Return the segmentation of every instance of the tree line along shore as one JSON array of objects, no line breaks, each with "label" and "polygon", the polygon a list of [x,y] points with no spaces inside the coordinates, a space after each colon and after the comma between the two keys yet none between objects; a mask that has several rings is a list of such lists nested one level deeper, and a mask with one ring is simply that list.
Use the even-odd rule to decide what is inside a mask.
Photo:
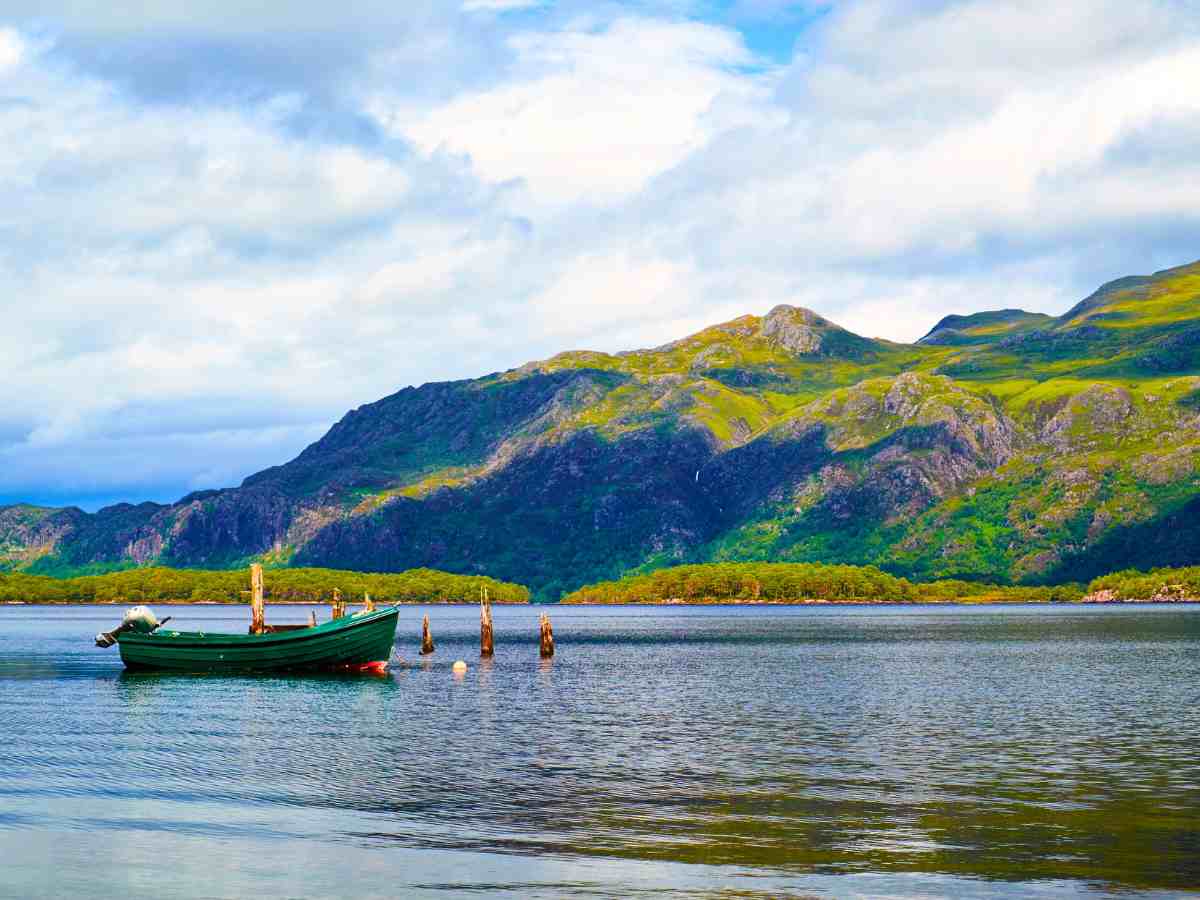
[{"label": "tree line along shore", "polygon": [[[0,573],[0,602],[15,603],[185,603],[189,602],[246,603],[249,578],[246,569],[210,570],[143,567],[101,574],[62,578],[15,573]],[[418,569],[397,573],[370,573],[318,568],[279,568],[266,571],[266,598],[273,603],[330,603],[336,588],[351,604],[367,593],[379,603],[448,603],[477,602],[485,587],[491,601],[500,604],[529,603],[530,593],[524,586],[481,576],[455,574],[429,569]]]},{"label": "tree line along shore", "polygon": [[585,586],[564,597],[561,602],[572,604],[664,603],[914,603],[937,602],[963,603],[1038,602],[1171,602],[1200,600],[1200,567],[1116,572],[1088,583],[1044,586],[998,585],[951,579],[924,583],[912,582],[870,566],[751,562],[681,565]]},{"label": "tree line along shore", "polygon": [[[564,596],[560,602],[570,604],[868,603],[1119,602],[1183,602],[1200,600],[1200,567],[1115,572],[1088,583],[1047,586],[997,585],[958,580],[917,583],[868,566],[752,562],[681,565],[589,585]],[[243,603],[248,582],[245,570],[209,570],[144,567],[99,574],[63,578],[14,572],[0,573],[0,603]],[[476,603],[485,587],[492,602],[500,604],[529,603],[531,594],[525,586],[476,575],[463,575],[421,568],[399,573],[370,573],[318,568],[280,568],[267,571],[267,599],[276,603],[329,603],[337,589],[351,602],[367,593],[380,603]]]}]

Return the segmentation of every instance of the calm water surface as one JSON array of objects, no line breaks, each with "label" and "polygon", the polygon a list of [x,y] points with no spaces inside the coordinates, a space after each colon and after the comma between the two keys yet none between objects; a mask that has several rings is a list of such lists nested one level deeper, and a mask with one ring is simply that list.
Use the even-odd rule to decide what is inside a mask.
[{"label": "calm water surface", "polygon": [[[7,897],[612,897],[943,897],[1180,896],[1200,886],[1200,607],[751,607],[550,609],[560,652],[550,664],[536,658],[536,608],[496,608],[496,659],[478,664],[478,610],[468,607],[404,608],[391,673],[383,678],[124,675],[116,651],[92,647],[92,635],[120,620],[117,608],[0,607],[0,893]],[[245,631],[245,608],[170,608],[178,628]],[[420,618],[428,610],[439,649],[430,662],[417,657]],[[271,608],[268,621],[304,621],[308,607]],[[460,657],[471,664],[463,678],[449,668]]]}]

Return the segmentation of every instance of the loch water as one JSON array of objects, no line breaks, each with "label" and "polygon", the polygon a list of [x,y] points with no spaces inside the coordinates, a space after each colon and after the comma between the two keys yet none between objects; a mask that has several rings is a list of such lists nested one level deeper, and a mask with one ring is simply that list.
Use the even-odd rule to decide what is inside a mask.
[{"label": "loch water", "polygon": [[[551,662],[537,658],[537,607],[495,607],[496,657],[480,664],[476,607],[403,607],[391,672],[383,677],[215,677],[124,673],[117,652],[92,646],[93,634],[118,622],[118,607],[0,607],[0,896],[17,898],[370,897],[1179,897],[1200,887],[1200,606],[551,607],[558,652]],[[246,608],[186,606],[159,609],[178,629],[245,631]],[[268,622],[305,621],[309,607],[269,607]],[[416,655],[425,611],[438,646],[431,659]],[[461,678],[450,670],[457,658],[470,664]]]}]

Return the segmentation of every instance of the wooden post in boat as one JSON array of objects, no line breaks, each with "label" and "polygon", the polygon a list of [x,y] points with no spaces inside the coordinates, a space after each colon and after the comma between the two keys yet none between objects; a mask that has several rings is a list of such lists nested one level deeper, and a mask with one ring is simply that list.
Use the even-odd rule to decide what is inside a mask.
[{"label": "wooden post in boat", "polygon": [[261,564],[252,564],[250,568],[251,576],[251,596],[252,616],[249,630],[251,634],[262,634],[265,630],[264,589],[263,580],[263,573]]},{"label": "wooden post in boat", "polygon": [[340,589],[333,589],[332,612],[332,619],[337,620],[344,616],[345,612],[345,606]]},{"label": "wooden post in boat", "polygon": [[547,614],[541,612],[539,621],[540,623],[540,656],[544,659],[552,657],[555,651],[551,622]]},{"label": "wooden post in boat", "polygon": [[422,642],[420,651],[420,655],[428,655],[434,652],[435,646],[431,636],[428,613],[423,616],[422,629]]},{"label": "wooden post in boat", "polygon": [[490,657],[494,656],[493,628],[490,599],[486,587],[481,587],[481,657]]},{"label": "wooden post in boat", "polygon": [[369,593],[364,592],[364,611],[369,612],[374,611],[375,607],[374,601],[370,597]]}]

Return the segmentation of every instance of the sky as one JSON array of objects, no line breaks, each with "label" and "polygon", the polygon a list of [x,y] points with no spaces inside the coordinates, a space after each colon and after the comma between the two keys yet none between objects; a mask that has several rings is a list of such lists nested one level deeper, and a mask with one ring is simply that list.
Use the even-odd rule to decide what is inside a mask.
[{"label": "sky", "polygon": [[0,354],[6,363],[0,417],[0,501],[96,507],[119,501],[172,501],[195,489],[237,485],[246,475],[291,458],[349,410],[412,384],[484,375],[575,348],[612,351],[657,345],[719,322],[784,303],[808,307],[863,335],[915,341],[945,314],[1014,307],[1060,314],[1104,281],[1200,259],[1200,0],[969,0],[961,2],[726,0],[341,0],[209,0],[0,0]]}]

